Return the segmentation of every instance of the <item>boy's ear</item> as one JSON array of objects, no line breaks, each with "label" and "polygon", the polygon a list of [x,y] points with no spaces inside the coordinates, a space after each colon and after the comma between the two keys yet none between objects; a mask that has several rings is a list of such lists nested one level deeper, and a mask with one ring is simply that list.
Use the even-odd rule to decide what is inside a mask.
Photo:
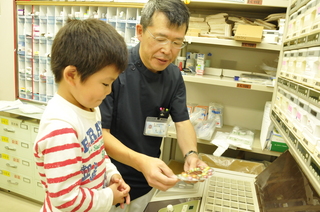
[{"label": "boy's ear", "polygon": [[63,72],[63,77],[65,80],[67,82],[73,85],[75,84],[75,81],[78,77],[78,75],[76,67],[70,65],[66,67]]},{"label": "boy's ear", "polygon": [[136,27],[136,34],[139,41],[141,41],[143,33],[143,28],[141,24],[137,24]]}]

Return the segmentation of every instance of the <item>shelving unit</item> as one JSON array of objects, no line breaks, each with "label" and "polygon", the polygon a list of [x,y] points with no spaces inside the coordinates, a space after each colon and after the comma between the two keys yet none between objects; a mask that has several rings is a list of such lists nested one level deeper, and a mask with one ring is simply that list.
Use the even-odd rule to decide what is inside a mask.
[{"label": "shelving unit", "polygon": [[[253,144],[252,149],[252,150],[243,149],[239,148],[237,150],[259,154],[276,157],[280,156],[281,152],[270,151],[266,149],[261,150],[260,138],[260,134],[258,131],[255,135]],[[220,129],[216,129],[216,132],[228,132],[232,131],[233,127],[231,126],[227,126],[227,125]],[[211,141],[206,140],[198,139],[198,143],[206,145],[214,145],[209,142]],[[176,133],[174,132],[168,132],[167,135],[168,138],[171,138],[176,139]]]},{"label": "shelving unit", "polygon": [[56,2],[48,1],[17,1],[17,21],[17,69],[19,98],[36,102],[45,103],[52,98],[56,90],[56,85],[50,67],[50,55],[52,43],[55,35],[64,24],[69,17],[83,19],[91,17],[98,18],[105,21],[115,27],[119,33],[123,36],[129,48],[136,44],[135,33],[135,28],[140,18],[142,4],[119,3],[111,2],[107,3],[97,2],[64,2],[60,1]]},{"label": "shelving unit", "polygon": [[[18,54],[19,90],[19,98],[46,103],[52,96],[56,89],[50,69],[50,48],[55,34],[61,27],[69,15],[79,18],[96,17],[105,20],[116,28],[124,37],[129,46],[131,45],[135,27],[144,3],[105,2],[51,1],[17,1]],[[184,76],[187,88],[188,101],[206,105],[210,102],[221,102],[225,107],[225,123],[230,126],[238,125],[259,131],[261,124],[265,101],[271,101],[273,88],[268,86],[248,83],[237,82],[230,78],[225,77],[221,78],[212,76]],[[273,60],[278,58],[280,50],[280,45],[261,43],[250,43],[231,40],[200,37],[185,37],[189,44],[186,51],[193,50],[207,53],[212,51],[213,55],[211,61],[212,67],[219,67],[221,61],[231,61],[237,63],[235,68],[242,71],[263,72],[257,68],[264,60]],[[214,14],[220,12],[225,12],[235,15],[241,15],[248,17],[263,18],[273,13],[286,12],[287,0],[275,5],[273,1],[254,2],[250,1],[217,2],[193,0],[188,6],[192,13]],[[214,96],[210,95],[216,90],[220,92]],[[41,35],[42,31],[46,31],[46,36]],[[119,19],[124,10],[125,16]],[[235,99],[228,94],[237,95]],[[256,58],[250,62],[248,58]],[[78,14],[87,14],[85,17]]]},{"label": "shelving unit", "polygon": [[191,82],[209,85],[215,85],[233,88],[239,88],[251,90],[250,89],[257,91],[260,91],[272,93],[274,88],[273,86],[266,85],[255,83],[248,83],[239,81],[235,81],[234,78],[228,77],[224,77],[208,75],[198,76],[200,75],[184,75],[183,77],[185,82]]},{"label": "shelving unit", "polygon": [[[231,77],[226,77],[207,75],[200,76],[184,75],[183,77],[186,84],[187,92],[187,99],[188,103],[195,103],[199,105],[209,105],[210,102],[221,103],[224,107],[224,127],[215,131],[230,132],[234,126],[240,126],[245,128],[252,129],[255,133],[255,140],[251,151],[244,150],[244,152],[249,152],[278,157],[281,153],[261,149],[260,140],[260,133],[265,103],[272,100],[274,87],[259,84],[236,81]],[[229,69],[254,73],[264,73],[259,67],[263,62],[277,60],[280,55],[281,45],[270,44],[266,43],[254,43],[242,42],[229,39],[225,39],[202,37],[193,37],[187,36],[185,40],[189,43],[184,52],[197,52],[207,54],[212,52],[211,61],[211,67],[224,70]],[[255,4],[251,4],[247,1],[220,2],[204,1],[197,1],[192,1],[188,6],[191,12],[197,14],[213,14],[225,12],[231,15],[238,15],[246,17],[264,18],[273,13],[285,13],[288,1],[276,2],[266,1],[256,2],[260,5]],[[208,141],[198,139],[198,144],[209,145],[213,145]],[[169,132],[167,136],[175,139],[175,133]],[[224,67],[223,63],[230,63],[234,67]],[[175,160],[184,160],[178,156]]]},{"label": "shelving unit", "polygon": [[200,44],[217,45],[225,46],[238,47],[244,47],[249,48],[266,50],[275,51],[280,51],[281,47],[280,45],[271,44],[265,43],[249,43],[241,42],[233,40],[223,39],[216,38],[198,37],[186,36],[186,42],[190,43],[188,44],[196,43]]},{"label": "shelving unit", "polygon": [[283,1],[271,0],[263,1],[241,0],[220,1],[204,0],[192,0],[188,6],[191,10],[201,9],[202,10],[205,8],[209,10],[230,11],[249,11],[250,13],[255,12],[268,12],[272,11],[274,13],[283,12],[283,8],[286,8],[288,5],[288,1],[284,0]]},{"label": "shelving unit", "polygon": [[[285,139],[291,153],[311,183],[318,194],[320,195],[320,138],[318,134],[320,103],[320,96],[319,81],[318,76],[314,73],[319,72],[319,67],[312,61],[314,47],[320,47],[319,36],[319,31],[316,26],[320,23],[315,20],[319,19],[319,14],[316,12],[320,5],[311,1],[304,0],[302,1],[293,1],[289,7],[290,9],[287,14],[287,19],[290,21],[287,27],[287,32],[281,52],[282,56],[279,63],[276,87],[272,104],[271,119]],[[310,10],[306,10],[299,15],[294,16],[295,12],[302,11],[302,8],[313,3],[313,7],[309,7]],[[302,17],[306,17],[311,18],[304,25]],[[300,26],[294,29],[294,22],[299,22]],[[301,54],[294,54],[294,52],[300,52]],[[306,54],[302,55],[303,50]]]}]

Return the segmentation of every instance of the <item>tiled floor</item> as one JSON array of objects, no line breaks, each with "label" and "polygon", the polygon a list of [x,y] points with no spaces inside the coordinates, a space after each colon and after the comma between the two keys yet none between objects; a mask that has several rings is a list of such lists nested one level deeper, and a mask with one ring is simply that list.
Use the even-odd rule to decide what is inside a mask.
[{"label": "tiled floor", "polygon": [[21,197],[5,191],[5,190],[0,189],[0,212],[39,212],[41,207],[41,204],[36,202],[31,201]]}]

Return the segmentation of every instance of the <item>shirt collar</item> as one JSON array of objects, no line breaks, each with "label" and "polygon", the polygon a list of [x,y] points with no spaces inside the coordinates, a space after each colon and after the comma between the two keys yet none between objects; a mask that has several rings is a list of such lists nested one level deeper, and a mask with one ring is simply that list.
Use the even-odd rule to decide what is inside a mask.
[{"label": "shirt collar", "polygon": [[135,68],[136,68],[144,75],[149,78],[157,78],[161,75],[163,71],[156,73],[153,72],[147,69],[145,65],[144,65],[142,61],[139,52],[140,44],[139,42],[136,46],[132,47],[131,52],[131,58]]}]

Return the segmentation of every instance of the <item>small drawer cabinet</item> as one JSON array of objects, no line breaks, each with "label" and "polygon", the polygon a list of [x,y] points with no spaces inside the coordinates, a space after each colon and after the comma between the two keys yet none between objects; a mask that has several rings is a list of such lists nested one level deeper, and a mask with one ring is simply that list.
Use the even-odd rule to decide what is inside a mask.
[{"label": "small drawer cabinet", "polygon": [[38,130],[39,120],[37,119],[11,114],[12,113],[1,112],[0,115],[0,187],[2,188],[30,198],[39,201],[43,201],[44,197],[44,191],[41,184],[39,175],[38,175],[33,157],[33,146]]}]

